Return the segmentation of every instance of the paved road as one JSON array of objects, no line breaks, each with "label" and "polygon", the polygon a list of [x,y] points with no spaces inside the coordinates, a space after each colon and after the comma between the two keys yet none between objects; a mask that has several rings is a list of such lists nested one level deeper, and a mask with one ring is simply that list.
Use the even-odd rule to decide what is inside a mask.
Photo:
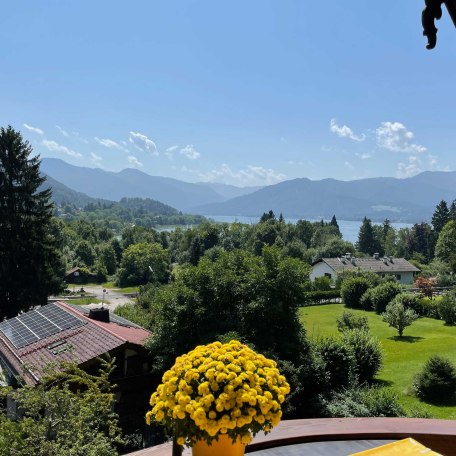
[{"label": "paved road", "polygon": [[[119,290],[115,289],[105,289],[104,300],[110,303],[106,305],[109,309],[114,310],[118,306],[123,304],[132,302],[132,299],[119,292]],[[103,286],[86,286],[82,285],[85,292],[95,297],[100,300],[104,299],[103,298]],[[100,305],[95,303],[87,305],[89,307],[96,307]],[[71,299],[67,301],[71,303]]]}]

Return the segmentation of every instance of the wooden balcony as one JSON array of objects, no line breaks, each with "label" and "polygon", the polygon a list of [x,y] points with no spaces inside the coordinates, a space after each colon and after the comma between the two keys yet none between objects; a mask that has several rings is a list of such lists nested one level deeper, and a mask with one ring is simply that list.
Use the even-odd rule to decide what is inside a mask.
[{"label": "wooden balcony", "polygon": [[[291,454],[308,455],[325,454],[332,455],[337,453],[329,448],[338,448],[339,454],[344,454],[341,447],[345,445],[348,450],[345,454],[353,452],[353,448],[366,449],[367,445],[375,446],[377,441],[393,441],[411,437],[435,451],[445,456],[456,456],[456,421],[450,420],[417,419],[405,418],[331,418],[329,419],[311,419],[282,421],[269,435],[258,435],[246,449],[246,453],[258,453],[259,456],[263,453],[269,456]],[[171,456],[173,451],[169,443],[131,453],[129,456]],[[191,450],[185,449],[183,455],[191,455]],[[327,442],[327,453],[324,449],[324,442]],[[317,451],[315,442],[319,442]],[[299,445],[299,454],[297,450],[296,445]],[[287,453],[287,445],[290,451]]]}]

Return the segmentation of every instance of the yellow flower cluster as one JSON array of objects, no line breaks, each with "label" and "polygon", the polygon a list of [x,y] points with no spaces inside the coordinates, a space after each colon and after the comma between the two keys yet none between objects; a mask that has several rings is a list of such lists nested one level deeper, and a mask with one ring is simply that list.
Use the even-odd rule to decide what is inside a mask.
[{"label": "yellow flower cluster", "polygon": [[219,434],[227,434],[234,439],[240,436],[243,443],[249,443],[251,436],[261,430],[268,432],[279,423],[282,414],[281,406],[290,388],[284,376],[280,374],[274,361],[266,358],[237,341],[233,340],[226,344],[215,342],[205,346],[199,346],[184,356],[178,357],[173,367],[163,375],[162,382],[149,400],[153,409],[146,414],[146,421],[149,425],[152,416],[159,422],[173,428],[179,444],[190,443],[196,439],[203,438],[209,442]]}]

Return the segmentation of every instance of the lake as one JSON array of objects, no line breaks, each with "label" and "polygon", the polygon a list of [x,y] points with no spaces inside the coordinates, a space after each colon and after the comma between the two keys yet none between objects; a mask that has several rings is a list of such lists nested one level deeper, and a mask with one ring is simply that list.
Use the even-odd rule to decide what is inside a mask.
[{"label": "lake", "polygon": [[[357,241],[360,227],[362,223],[361,221],[337,220],[341,232],[344,240],[354,243]],[[230,223],[237,222],[249,224],[255,224],[259,222],[259,217],[233,216],[215,216],[207,215],[206,217],[217,222],[223,222]],[[395,222],[391,222],[391,226],[397,230],[401,228],[412,227],[413,224]],[[289,223],[295,223],[300,219],[294,218],[286,218],[285,216],[284,220]],[[321,220],[308,220],[312,222],[319,221]],[[380,223],[372,223],[375,224],[382,224]]]}]

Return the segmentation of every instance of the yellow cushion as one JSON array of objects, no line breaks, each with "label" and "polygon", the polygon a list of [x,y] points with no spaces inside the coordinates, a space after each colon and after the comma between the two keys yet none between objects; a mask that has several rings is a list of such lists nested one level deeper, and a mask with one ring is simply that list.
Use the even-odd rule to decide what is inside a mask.
[{"label": "yellow cushion", "polygon": [[443,456],[427,448],[418,442],[411,438],[407,438],[396,442],[386,444],[378,447],[355,453],[349,456],[413,456],[417,455],[436,456]]}]

